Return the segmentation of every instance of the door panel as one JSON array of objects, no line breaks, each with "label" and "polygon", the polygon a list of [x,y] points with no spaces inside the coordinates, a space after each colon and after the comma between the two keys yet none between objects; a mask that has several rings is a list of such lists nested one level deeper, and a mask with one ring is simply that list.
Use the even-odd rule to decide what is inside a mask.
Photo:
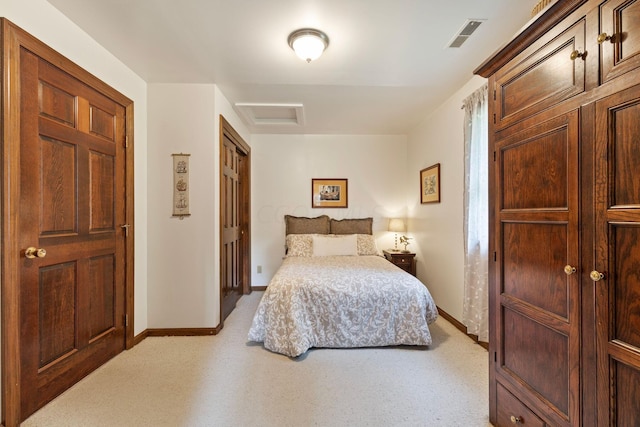
[{"label": "door panel", "polygon": [[[21,321],[21,418],[25,418],[90,372],[124,349],[125,277],[125,246],[124,234],[117,224],[125,224],[125,196],[124,107],[23,48],[20,57],[21,96],[20,189],[19,244],[22,249],[20,313]],[[44,248],[46,252],[43,257],[27,258],[24,250],[29,247]]]},{"label": "door panel", "polygon": [[510,65],[496,72],[495,77],[495,84],[494,125],[495,129],[504,127],[585,91],[586,85],[586,69],[584,59],[571,60],[572,51],[585,52],[585,18],[576,21],[560,25],[526,50]]},{"label": "door panel", "polygon": [[636,86],[596,102],[595,191],[596,243],[593,287],[596,300],[596,316],[598,364],[598,420],[601,425],[624,426],[636,426],[640,421],[640,415],[637,404],[640,400],[640,275],[640,188],[637,177],[640,166],[640,157],[637,143],[640,139],[640,87]]},{"label": "door panel", "polygon": [[514,391],[515,398],[541,410],[547,423],[560,426],[576,425],[580,420],[579,397],[568,391],[579,389],[580,337],[580,322],[579,305],[571,302],[579,300],[579,274],[565,272],[565,266],[579,267],[578,176],[579,112],[573,111],[524,129],[511,132],[507,129],[495,143],[495,182],[501,186],[494,194],[494,205],[499,207],[495,216],[496,242],[496,293],[493,298],[497,306],[492,309],[497,316],[496,357],[497,382]]},{"label": "door panel", "polygon": [[610,0],[605,2],[600,6],[601,10],[600,30],[602,34],[611,37],[601,43],[601,77],[603,82],[613,79],[640,66],[640,32],[636,29],[640,28],[640,2],[636,0]]}]

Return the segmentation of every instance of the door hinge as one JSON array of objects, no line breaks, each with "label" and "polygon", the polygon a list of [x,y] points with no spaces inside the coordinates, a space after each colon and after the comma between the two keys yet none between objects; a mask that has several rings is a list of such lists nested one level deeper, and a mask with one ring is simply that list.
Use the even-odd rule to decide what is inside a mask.
[{"label": "door hinge", "polygon": [[493,160],[495,163],[496,159],[496,151],[494,151],[493,154]]},{"label": "door hinge", "polygon": [[496,115],[494,112],[493,117],[493,124],[496,124]]},{"label": "door hinge", "polygon": [[497,260],[497,252],[494,252],[494,262],[498,261]]},{"label": "door hinge", "polygon": [[494,352],[494,362],[497,362],[497,352]]},{"label": "door hinge", "polygon": [[125,139],[124,146],[126,148],[128,148],[129,144],[129,139],[128,134],[126,137],[125,135]]},{"label": "door hinge", "polygon": [[128,327],[129,325],[129,316],[127,315],[125,315],[124,318],[125,327]]},{"label": "door hinge", "polygon": [[493,99],[495,102],[496,98],[496,91],[494,88],[493,93]]}]

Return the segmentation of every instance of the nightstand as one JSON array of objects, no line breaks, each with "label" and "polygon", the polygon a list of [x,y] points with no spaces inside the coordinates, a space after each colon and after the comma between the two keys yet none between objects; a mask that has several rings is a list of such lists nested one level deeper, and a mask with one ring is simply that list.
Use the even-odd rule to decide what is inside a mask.
[{"label": "nightstand", "polygon": [[395,265],[415,276],[416,274],[416,266],[415,253],[407,253],[384,250],[383,249],[383,253],[386,259]]}]

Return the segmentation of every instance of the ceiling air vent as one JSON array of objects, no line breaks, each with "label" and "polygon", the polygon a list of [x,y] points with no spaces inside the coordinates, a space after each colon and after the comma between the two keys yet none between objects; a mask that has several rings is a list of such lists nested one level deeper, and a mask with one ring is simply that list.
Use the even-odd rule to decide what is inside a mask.
[{"label": "ceiling air vent", "polygon": [[283,104],[261,103],[235,103],[236,110],[246,119],[246,123],[250,126],[269,125],[304,125],[303,104]]},{"label": "ceiling air vent", "polygon": [[480,25],[485,19],[468,19],[465,23],[461,29],[452,39],[448,45],[449,48],[459,48],[472,34]]}]

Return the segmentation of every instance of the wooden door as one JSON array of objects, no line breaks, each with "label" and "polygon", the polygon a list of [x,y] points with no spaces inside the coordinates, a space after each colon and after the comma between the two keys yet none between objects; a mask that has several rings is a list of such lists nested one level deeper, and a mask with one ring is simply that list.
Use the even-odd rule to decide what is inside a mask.
[{"label": "wooden door", "polygon": [[[530,407],[551,426],[579,425],[580,416],[579,396],[572,391],[579,390],[580,336],[579,275],[573,268],[580,266],[578,208],[579,182],[578,165],[579,113],[574,111],[517,132],[504,131],[502,138],[496,141],[492,169],[497,187],[492,192],[492,204],[496,207],[493,227],[495,252],[491,307],[493,322],[492,348],[497,380],[505,389],[491,389],[497,404],[491,411],[498,417],[498,426],[511,419],[529,419],[527,424],[533,422],[528,415],[518,412],[521,408]],[[513,405],[509,392],[525,405]]]},{"label": "wooden door", "polygon": [[622,75],[640,66],[640,32],[636,29],[640,28],[640,0],[607,0],[600,7],[600,35],[598,41],[601,47],[601,81],[605,82]]},{"label": "wooden door", "polygon": [[640,200],[640,145],[640,87],[636,86],[596,102],[595,198],[595,264],[591,273],[596,301],[597,355],[598,424],[604,426],[636,426],[640,424]]},{"label": "wooden door", "polygon": [[125,348],[125,229],[120,227],[126,223],[125,198],[125,108],[66,72],[22,47],[19,60],[20,92],[20,177],[18,230],[20,293],[20,381],[21,419],[25,418]]},{"label": "wooden door", "polygon": [[249,147],[233,129],[228,122],[221,117],[221,220],[221,324],[231,312],[242,294],[250,292],[250,226],[250,185],[249,176],[250,166]]}]

